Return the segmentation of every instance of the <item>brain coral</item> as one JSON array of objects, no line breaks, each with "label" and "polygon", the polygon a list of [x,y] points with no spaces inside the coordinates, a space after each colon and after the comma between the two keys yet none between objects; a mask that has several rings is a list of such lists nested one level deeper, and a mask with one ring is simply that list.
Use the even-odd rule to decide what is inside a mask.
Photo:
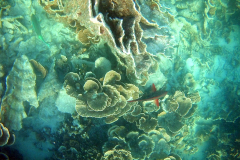
[{"label": "brain coral", "polygon": [[1,120],[5,125],[7,127],[11,130],[11,129],[16,130],[20,130],[22,127],[22,119],[26,118],[28,113],[25,112],[25,109],[24,102],[28,102],[31,106],[37,107],[39,106],[37,98],[36,91],[35,93],[36,76],[30,63],[28,59],[24,54],[20,58],[16,59],[13,65],[12,69],[7,77],[7,87],[6,94],[3,98],[3,100],[1,108]]},{"label": "brain coral", "polygon": [[122,85],[117,84],[117,80],[118,81],[120,82],[121,76],[117,72],[113,71],[109,71],[104,77],[103,86],[97,79],[93,78],[87,78],[85,83],[83,87],[84,91],[84,92],[78,95],[76,99],[76,110],[79,115],[85,117],[94,117],[99,118],[106,117],[106,123],[111,123],[115,121],[129,110],[130,110],[133,104],[129,103],[125,100],[131,97],[138,97],[138,89],[135,85],[125,84],[121,83]]}]

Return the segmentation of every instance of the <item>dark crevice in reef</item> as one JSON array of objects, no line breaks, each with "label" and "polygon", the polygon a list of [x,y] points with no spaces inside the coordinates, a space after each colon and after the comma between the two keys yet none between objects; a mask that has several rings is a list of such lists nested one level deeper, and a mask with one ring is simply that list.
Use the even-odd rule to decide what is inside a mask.
[{"label": "dark crevice in reef", "polygon": [[95,7],[95,0],[91,0],[91,5],[92,3],[91,7],[92,5],[92,11],[93,17],[96,17],[97,14],[94,7]]},{"label": "dark crevice in reef", "polygon": [[121,45],[119,39],[121,37],[122,31],[121,26],[120,24],[123,17],[118,17],[117,14],[116,14],[111,6],[111,5],[108,1],[104,0],[102,0],[99,5],[99,12],[103,14],[105,22],[106,22],[112,32],[112,34],[114,38],[116,44],[119,49]]},{"label": "dark crevice in reef", "polygon": [[126,17],[123,19],[123,23],[122,25],[124,32],[123,43],[125,48],[129,48],[129,46],[131,42],[134,38],[133,35],[133,31],[134,33],[132,26],[134,26],[135,21],[135,17],[132,17],[128,16],[130,17]]}]

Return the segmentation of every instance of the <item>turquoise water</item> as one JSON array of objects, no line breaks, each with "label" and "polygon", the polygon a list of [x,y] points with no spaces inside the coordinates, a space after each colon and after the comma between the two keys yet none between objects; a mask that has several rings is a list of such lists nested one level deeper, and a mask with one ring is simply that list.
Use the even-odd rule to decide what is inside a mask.
[{"label": "turquoise water", "polygon": [[1,114],[0,118],[2,135],[0,139],[0,159],[26,160],[115,159],[142,159],[146,160],[175,159],[192,160],[239,159],[240,155],[239,151],[240,135],[239,130],[240,100],[240,28],[239,24],[240,2],[236,0],[170,0],[155,1],[141,0],[117,0],[113,1],[97,0],[56,0],[50,1],[10,0],[0,2],[1,11],[0,64],[0,96]]}]

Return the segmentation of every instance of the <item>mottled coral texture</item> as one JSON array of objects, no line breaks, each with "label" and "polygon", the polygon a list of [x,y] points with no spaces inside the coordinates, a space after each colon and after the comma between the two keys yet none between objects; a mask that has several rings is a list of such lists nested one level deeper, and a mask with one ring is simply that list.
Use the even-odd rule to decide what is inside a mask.
[{"label": "mottled coral texture", "polygon": [[48,13],[54,15],[55,19],[67,24],[76,29],[76,37],[84,44],[92,44],[97,43],[102,44],[106,44],[110,47],[112,54],[114,54],[118,63],[126,68],[126,74],[131,83],[143,85],[147,82],[149,73],[155,72],[157,68],[157,62],[150,53],[146,52],[146,44],[142,40],[143,31],[141,25],[145,26],[145,28],[157,28],[157,24],[148,22],[141,14],[138,4],[131,0],[124,0],[108,1],[98,0],[94,1],[88,0],[63,0],[59,4],[57,0],[51,1],[46,1],[40,0],[40,3]]},{"label": "mottled coral texture", "polygon": [[28,56],[22,55],[20,58],[16,59],[13,65],[12,69],[7,77],[7,88],[5,96],[4,95],[3,100],[1,108],[1,120],[5,125],[7,127],[11,130],[20,130],[22,127],[22,119],[26,118],[28,113],[30,109],[27,110],[27,102],[29,106],[31,106],[38,107],[39,105],[36,92],[35,90],[36,80],[36,76],[30,63],[27,57]]},{"label": "mottled coral texture", "polygon": [[[112,123],[116,121],[120,117],[126,113],[135,103],[127,103],[127,99],[131,97],[138,98],[139,90],[135,85],[129,84],[125,84],[120,82],[121,78],[120,74],[112,70],[107,72],[105,76],[103,82],[103,86],[95,77],[90,77],[86,78],[83,87],[79,86],[84,90],[79,89],[77,90],[76,84],[79,78],[73,78],[73,75],[77,75],[74,73],[70,73],[66,75],[64,85],[66,90],[68,94],[76,98],[76,110],[79,115],[83,117],[94,117],[99,118],[106,117],[105,122],[108,123]],[[74,79],[77,81],[72,80]]]}]

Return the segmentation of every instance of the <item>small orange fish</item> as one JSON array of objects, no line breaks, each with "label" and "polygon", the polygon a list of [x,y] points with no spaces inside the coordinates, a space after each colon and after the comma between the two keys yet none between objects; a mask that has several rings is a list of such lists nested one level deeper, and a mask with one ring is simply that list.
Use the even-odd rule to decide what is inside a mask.
[{"label": "small orange fish", "polygon": [[167,91],[164,91],[160,90],[156,91],[156,87],[155,86],[153,82],[152,86],[152,90],[153,92],[149,94],[145,94],[141,97],[137,99],[128,101],[129,102],[143,101],[156,100],[154,101],[157,106],[159,107],[159,101],[158,99],[165,96],[167,93]]}]

